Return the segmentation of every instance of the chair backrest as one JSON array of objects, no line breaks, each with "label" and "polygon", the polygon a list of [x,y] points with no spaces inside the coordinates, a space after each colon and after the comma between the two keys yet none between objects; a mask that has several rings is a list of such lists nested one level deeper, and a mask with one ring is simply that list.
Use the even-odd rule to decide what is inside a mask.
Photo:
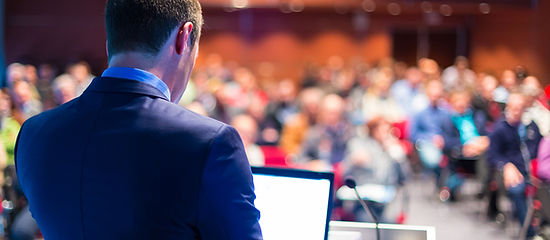
[{"label": "chair backrest", "polygon": [[288,167],[288,165],[286,161],[286,154],[279,147],[275,146],[260,146],[265,158],[265,166],[272,167]]}]

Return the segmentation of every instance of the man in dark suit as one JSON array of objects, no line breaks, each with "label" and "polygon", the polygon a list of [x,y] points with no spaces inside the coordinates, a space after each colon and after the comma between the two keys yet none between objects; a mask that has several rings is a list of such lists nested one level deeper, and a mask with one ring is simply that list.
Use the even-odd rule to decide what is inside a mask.
[{"label": "man in dark suit", "polygon": [[185,89],[197,55],[202,18],[201,7],[197,0],[108,0],[106,10],[107,46],[110,67],[100,77],[96,78],[84,93],[73,101],[29,119],[23,126],[18,139],[16,153],[17,173],[23,190],[29,200],[30,209],[46,239],[179,239],[262,239],[259,223],[259,213],[253,202],[255,198],[251,172],[239,135],[232,127],[212,119],[200,116],[176,105]]}]

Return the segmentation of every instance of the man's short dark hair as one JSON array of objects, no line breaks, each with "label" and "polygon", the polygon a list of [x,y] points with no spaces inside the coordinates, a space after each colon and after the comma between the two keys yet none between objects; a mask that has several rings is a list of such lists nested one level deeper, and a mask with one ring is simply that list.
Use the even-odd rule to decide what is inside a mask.
[{"label": "man's short dark hair", "polygon": [[199,38],[203,21],[200,3],[196,0],[108,0],[105,11],[106,17],[106,28],[108,43],[109,57],[121,52],[130,51],[135,51],[155,55],[159,52],[161,48],[170,36],[173,30],[181,24],[186,22],[190,22],[194,25],[189,39],[192,47]]}]

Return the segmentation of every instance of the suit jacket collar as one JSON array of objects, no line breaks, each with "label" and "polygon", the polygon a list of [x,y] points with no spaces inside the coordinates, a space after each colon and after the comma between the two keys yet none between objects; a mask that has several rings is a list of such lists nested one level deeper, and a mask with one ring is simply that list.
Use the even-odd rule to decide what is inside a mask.
[{"label": "suit jacket collar", "polygon": [[154,97],[161,98],[165,100],[170,101],[163,93],[154,87],[146,83],[134,80],[128,79],[119,78],[103,77],[96,77],[85,91],[99,92],[112,93],[130,93],[146,95]]}]

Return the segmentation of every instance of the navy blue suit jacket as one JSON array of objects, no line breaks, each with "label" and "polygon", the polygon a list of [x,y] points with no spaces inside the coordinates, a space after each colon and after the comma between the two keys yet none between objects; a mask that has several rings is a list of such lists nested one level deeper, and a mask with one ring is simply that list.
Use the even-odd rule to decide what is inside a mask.
[{"label": "navy blue suit jacket", "polygon": [[50,240],[63,239],[104,239],[228,239],[241,240],[262,238],[258,221],[259,213],[253,203],[255,198],[251,172],[239,135],[232,127],[212,119],[195,114],[168,101],[161,92],[148,84],[132,80],[112,78],[96,78],[88,89],[78,98],[57,108],[38,115],[25,122],[18,138],[16,149],[16,166],[20,184],[29,201],[31,211],[46,239]]}]

